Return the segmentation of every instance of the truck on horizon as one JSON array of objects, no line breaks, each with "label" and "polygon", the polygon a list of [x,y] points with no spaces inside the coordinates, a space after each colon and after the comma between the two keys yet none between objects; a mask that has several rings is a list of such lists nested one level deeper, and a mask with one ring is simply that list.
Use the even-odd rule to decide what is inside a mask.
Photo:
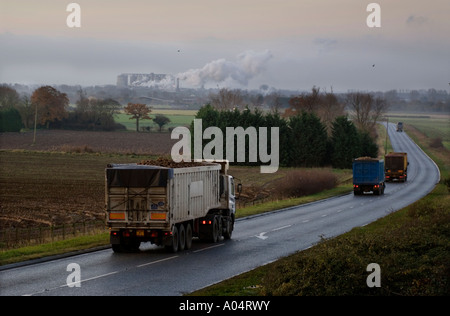
[{"label": "truck on horizon", "polygon": [[160,160],[144,162],[140,164],[109,164],[105,170],[106,186],[106,223],[110,230],[110,242],[115,252],[120,252],[137,250],[142,242],[150,242],[159,246],[165,246],[168,251],[175,252],[191,248],[193,236],[209,242],[217,242],[222,236],[226,239],[230,239],[234,228],[236,208],[235,183],[234,178],[227,174],[229,166],[228,161],[177,164],[164,162]]}]

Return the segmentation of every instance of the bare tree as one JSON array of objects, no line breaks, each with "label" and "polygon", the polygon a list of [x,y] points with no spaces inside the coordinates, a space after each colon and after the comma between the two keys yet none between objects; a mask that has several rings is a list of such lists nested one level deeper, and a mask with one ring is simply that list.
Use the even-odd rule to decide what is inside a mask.
[{"label": "bare tree", "polygon": [[347,96],[347,103],[351,109],[353,113],[353,119],[358,129],[371,133],[375,130],[375,126],[377,122],[387,110],[388,104],[385,99],[379,98],[374,98],[371,94],[365,93],[349,93]]},{"label": "bare tree", "polygon": [[216,94],[211,94],[209,98],[212,106],[216,109],[221,110],[232,110],[236,108],[240,109],[244,103],[240,90],[230,90],[223,88]]},{"label": "bare tree", "polygon": [[274,92],[266,96],[266,102],[268,102],[270,106],[271,111],[274,113],[280,113],[280,110],[282,106],[281,97],[280,93]]},{"label": "bare tree", "polygon": [[320,96],[320,104],[316,111],[316,113],[324,124],[326,125],[328,134],[331,135],[332,127],[332,123],[336,118],[341,116],[345,116],[345,103],[340,102],[334,93],[331,91],[330,93],[326,93]]}]

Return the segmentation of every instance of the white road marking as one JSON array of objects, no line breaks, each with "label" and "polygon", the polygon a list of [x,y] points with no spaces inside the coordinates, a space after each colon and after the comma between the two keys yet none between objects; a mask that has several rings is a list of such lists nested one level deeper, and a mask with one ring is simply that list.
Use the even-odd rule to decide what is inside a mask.
[{"label": "white road marking", "polygon": [[209,247],[205,248],[194,251],[193,252],[193,253],[197,253],[203,251],[219,247],[226,245],[223,243],[221,244],[216,245]]},{"label": "white road marking", "polygon": [[263,236],[268,232],[261,232],[263,233],[259,233],[261,234],[254,236],[262,240],[264,240],[268,238],[267,236]]},{"label": "white road marking", "polygon": [[280,227],[272,230],[272,232],[282,230],[290,227],[293,225],[288,225],[286,226]]},{"label": "white road marking", "polygon": [[137,266],[138,268],[154,264],[161,262],[167,261],[178,257],[180,256],[173,256],[171,257],[170,257],[163,259],[147,263],[143,264]]}]

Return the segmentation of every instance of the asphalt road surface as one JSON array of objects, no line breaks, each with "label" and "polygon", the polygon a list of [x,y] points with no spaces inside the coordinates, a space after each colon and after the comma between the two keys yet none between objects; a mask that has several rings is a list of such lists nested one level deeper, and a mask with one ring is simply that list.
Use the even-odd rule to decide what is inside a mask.
[{"label": "asphalt road surface", "polygon": [[[410,164],[407,183],[388,183],[384,195],[378,196],[369,195],[357,196],[350,194],[283,210],[238,220],[231,240],[213,244],[194,242],[191,250],[172,254],[149,244],[142,245],[140,253],[116,254],[110,249],[40,263],[21,267],[13,267],[0,271],[0,295],[52,295],[56,296],[83,295],[126,295],[179,296],[221,281],[279,259],[279,258],[310,247],[323,237],[328,238],[339,235],[359,226],[363,226],[404,207],[427,195],[435,186],[439,179],[439,170],[432,160],[425,155],[405,133],[395,132],[395,124],[389,124],[389,134],[395,151],[407,152]],[[79,270],[80,279],[75,278]]]}]

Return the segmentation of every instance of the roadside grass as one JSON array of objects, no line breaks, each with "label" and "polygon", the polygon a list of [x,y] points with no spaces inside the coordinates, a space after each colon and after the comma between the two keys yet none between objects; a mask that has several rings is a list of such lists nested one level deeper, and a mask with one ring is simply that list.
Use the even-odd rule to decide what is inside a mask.
[{"label": "roadside grass", "polygon": [[0,253],[0,266],[29,260],[42,258],[50,256],[68,253],[81,250],[91,249],[97,247],[104,246],[109,244],[109,232],[104,233],[77,237],[60,241],[38,245],[30,246],[2,251]]},{"label": "roadside grass", "polygon": [[306,196],[296,198],[280,199],[280,200],[263,203],[247,207],[237,210],[236,214],[236,218],[240,218],[264,213],[272,211],[301,205],[325,199],[336,196],[347,194],[353,190],[353,186],[350,184],[342,184],[334,188],[327,190],[314,194]]}]

